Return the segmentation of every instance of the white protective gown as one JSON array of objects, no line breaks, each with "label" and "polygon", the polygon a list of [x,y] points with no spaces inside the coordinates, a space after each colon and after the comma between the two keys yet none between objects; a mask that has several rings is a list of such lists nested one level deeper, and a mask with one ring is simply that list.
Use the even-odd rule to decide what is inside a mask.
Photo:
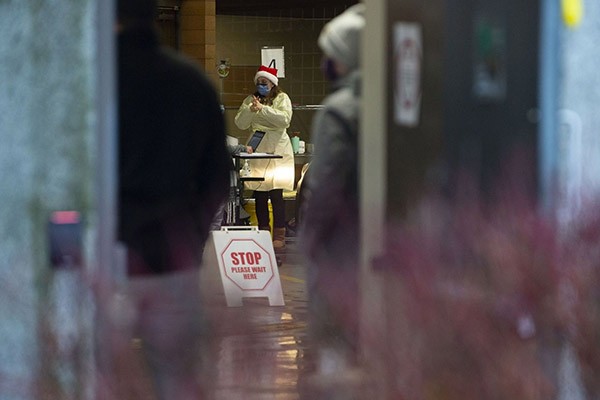
[{"label": "white protective gown", "polygon": [[282,159],[262,159],[250,160],[251,176],[265,177],[263,182],[246,182],[246,187],[251,190],[268,191],[274,189],[283,189],[287,191],[293,190],[294,178],[294,157],[290,139],[287,133],[287,129],[290,125],[293,111],[291,101],[288,95],[281,91],[273,101],[272,106],[264,105],[260,112],[250,111],[253,95],[248,96],[241,105],[235,118],[235,123],[238,128],[244,130],[250,130],[251,134],[257,130],[267,132],[255,152],[275,153],[282,156]]}]

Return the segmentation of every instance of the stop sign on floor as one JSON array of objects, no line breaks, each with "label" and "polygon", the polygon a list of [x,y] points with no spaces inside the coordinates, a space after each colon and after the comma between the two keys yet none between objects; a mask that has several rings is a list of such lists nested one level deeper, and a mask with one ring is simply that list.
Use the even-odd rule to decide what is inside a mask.
[{"label": "stop sign on floor", "polygon": [[269,252],[253,239],[232,239],[221,253],[221,258],[224,275],[237,286],[244,291],[257,290],[264,290],[274,276],[274,261]]}]

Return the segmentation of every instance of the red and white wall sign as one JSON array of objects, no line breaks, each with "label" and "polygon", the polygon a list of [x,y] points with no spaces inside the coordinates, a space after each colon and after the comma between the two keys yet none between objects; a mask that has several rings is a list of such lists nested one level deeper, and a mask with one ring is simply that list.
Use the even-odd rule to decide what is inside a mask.
[{"label": "red and white wall sign", "polygon": [[420,24],[415,23],[397,22],[394,27],[394,116],[395,122],[401,126],[414,127],[419,124],[421,103],[422,39],[422,32]]},{"label": "red and white wall sign", "polygon": [[270,232],[256,229],[229,227],[219,231],[212,231],[205,249],[205,255],[203,269],[214,269],[218,267],[220,278],[228,306],[241,306],[243,297],[268,297],[270,306],[283,306],[284,302],[279,274],[271,239]]}]

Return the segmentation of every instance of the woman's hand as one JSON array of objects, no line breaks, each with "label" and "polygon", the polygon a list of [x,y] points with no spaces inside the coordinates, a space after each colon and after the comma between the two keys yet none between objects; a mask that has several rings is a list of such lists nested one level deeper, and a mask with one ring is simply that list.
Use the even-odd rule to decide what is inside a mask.
[{"label": "woman's hand", "polygon": [[255,96],[253,96],[252,103],[250,106],[250,110],[253,112],[258,112],[262,110],[263,106],[260,102],[259,98]]},{"label": "woman's hand", "polygon": [[253,148],[250,146],[246,146],[246,151],[248,154],[252,154],[253,152]]}]

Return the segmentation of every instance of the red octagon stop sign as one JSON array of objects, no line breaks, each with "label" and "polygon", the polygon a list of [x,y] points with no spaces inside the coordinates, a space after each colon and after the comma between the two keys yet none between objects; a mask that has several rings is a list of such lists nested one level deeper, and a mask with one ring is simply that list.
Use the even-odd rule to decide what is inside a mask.
[{"label": "red octagon stop sign", "polygon": [[252,239],[232,239],[222,252],[221,255],[225,276],[242,290],[264,290],[274,276],[273,267],[273,261],[269,252]]}]

